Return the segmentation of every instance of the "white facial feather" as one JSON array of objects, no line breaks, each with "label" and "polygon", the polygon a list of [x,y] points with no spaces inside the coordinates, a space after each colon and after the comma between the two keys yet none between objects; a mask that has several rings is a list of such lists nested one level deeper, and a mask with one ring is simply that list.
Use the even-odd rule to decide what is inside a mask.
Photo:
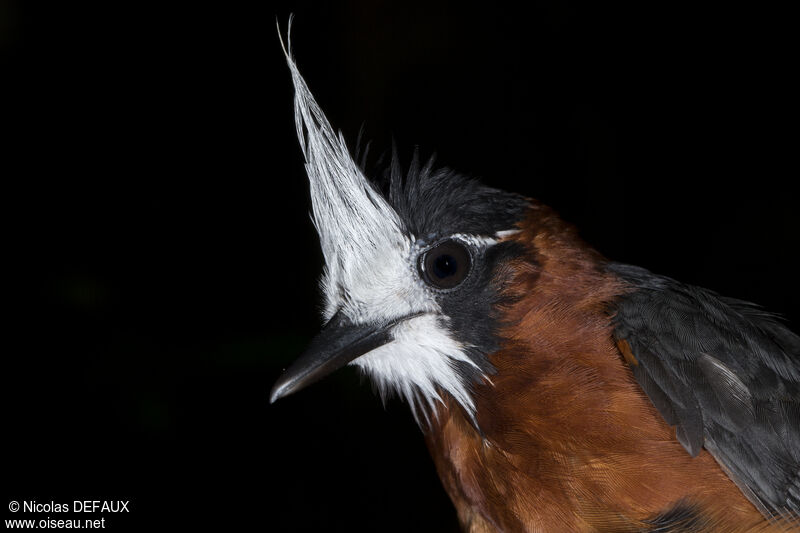
[{"label": "white facial feather", "polygon": [[475,407],[467,385],[455,370],[454,363],[458,361],[477,367],[474,362],[464,354],[464,346],[449,335],[438,323],[441,318],[433,314],[426,314],[401,322],[393,330],[393,342],[380,347],[357,359],[353,363],[368,372],[374,379],[382,396],[393,388],[412,405],[418,400],[417,394],[421,395],[428,405],[420,405],[422,412],[427,414],[425,407],[435,411],[434,401],[443,402],[436,388],[440,388],[450,394],[470,415],[474,414]]},{"label": "white facial feather", "polygon": [[[324,295],[326,321],[339,311],[356,324],[382,323],[408,316],[417,315],[399,323],[392,331],[393,341],[362,356],[352,362],[370,375],[383,395],[394,389],[411,404],[415,404],[424,413],[442,399],[438,391],[449,393],[472,417],[476,409],[467,384],[454,365],[459,362],[477,366],[465,353],[465,346],[455,340],[445,327],[447,318],[443,315],[431,289],[419,277],[415,262],[420,249],[414,236],[405,231],[401,218],[366,179],[350,155],[341,134],[336,134],[310,92],[290,55],[291,43],[289,39],[289,52],[285,51],[295,88],[295,117],[298,136],[305,159],[310,186],[314,224],[319,235],[326,266],[321,283]],[[457,239],[473,247],[483,248],[495,243],[495,239],[469,235],[454,235]]]}]

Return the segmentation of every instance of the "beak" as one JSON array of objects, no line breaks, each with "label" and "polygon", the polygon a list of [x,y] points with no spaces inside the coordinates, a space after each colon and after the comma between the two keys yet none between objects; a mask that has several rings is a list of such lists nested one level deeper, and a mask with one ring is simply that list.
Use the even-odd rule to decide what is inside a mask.
[{"label": "beak", "polygon": [[391,330],[398,323],[411,317],[406,317],[383,324],[371,325],[349,323],[341,312],[337,312],[313,340],[307,349],[280,377],[273,387],[270,396],[270,404],[319,380],[364,354],[392,341]]}]

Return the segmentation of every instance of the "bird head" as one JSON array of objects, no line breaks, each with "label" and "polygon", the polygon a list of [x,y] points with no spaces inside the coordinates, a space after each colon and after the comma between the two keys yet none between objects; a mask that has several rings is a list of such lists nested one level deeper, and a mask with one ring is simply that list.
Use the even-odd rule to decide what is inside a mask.
[{"label": "bird head", "polygon": [[367,178],[350,153],[340,133],[336,134],[309,90],[290,53],[286,54],[295,89],[295,121],[310,185],[313,223],[318,233],[325,263],[321,281],[325,326],[306,351],[281,376],[271,392],[271,402],[299,390],[349,363],[360,368],[372,379],[383,398],[395,392],[410,404],[418,422],[420,413],[426,418],[449,394],[473,420],[475,408],[471,390],[475,384],[490,380],[493,369],[487,356],[497,348],[497,309],[508,273],[504,266],[515,254],[516,245],[507,238],[518,230],[516,226],[530,203],[524,197],[492,189],[448,169],[435,169],[432,159],[422,166],[416,155],[405,173],[395,158],[387,172],[388,184],[384,191]]}]

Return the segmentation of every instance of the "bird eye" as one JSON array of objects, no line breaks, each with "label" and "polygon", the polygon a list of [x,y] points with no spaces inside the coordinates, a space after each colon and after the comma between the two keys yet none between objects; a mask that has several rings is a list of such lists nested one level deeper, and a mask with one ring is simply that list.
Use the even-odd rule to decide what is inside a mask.
[{"label": "bird eye", "polygon": [[460,284],[469,274],[471,263],[471,258],[467,249],[461,244],[453,240],[446,240],[428,250],[420,257],[419,266],[423,279],[429,284],[440,289],[451,289]]}]

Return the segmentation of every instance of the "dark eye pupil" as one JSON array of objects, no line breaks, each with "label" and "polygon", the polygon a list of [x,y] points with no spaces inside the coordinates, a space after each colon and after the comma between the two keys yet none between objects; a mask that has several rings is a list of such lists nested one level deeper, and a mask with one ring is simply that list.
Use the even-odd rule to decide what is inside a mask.
[{"label": "dark eye pupil", "polygon": [[458,269],[458,262],[452,255],[441,255],[434,260],[433,265],[433,274],[439,278],[444,278],[455,275]]},{"label": "dark eye pupil", "polygon": [[469,274],[471,258],[469,251],[460,242],[453,240],[445,240],[425,252],[420,258],[419,263],[420,275],[428,284],[440,289],[451,289],[460,284]]}]

